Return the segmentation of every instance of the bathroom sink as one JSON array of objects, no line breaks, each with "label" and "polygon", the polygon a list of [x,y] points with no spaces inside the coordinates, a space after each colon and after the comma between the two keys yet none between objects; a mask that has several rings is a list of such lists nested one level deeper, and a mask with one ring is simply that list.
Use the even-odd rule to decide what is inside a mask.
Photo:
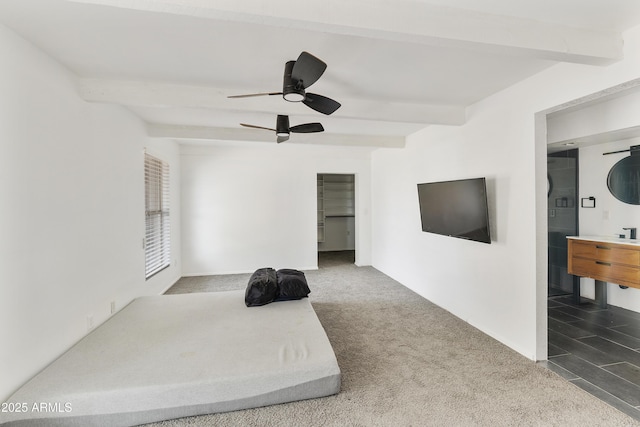
[{"label": "bathroom sink", "polygon": [[616,237],[612,236],[568,236],[567,238],[579,240],[585,240],[605,242],[624,244],[635,245],[640,245],[640,240],[636,239],[632,239]]}]

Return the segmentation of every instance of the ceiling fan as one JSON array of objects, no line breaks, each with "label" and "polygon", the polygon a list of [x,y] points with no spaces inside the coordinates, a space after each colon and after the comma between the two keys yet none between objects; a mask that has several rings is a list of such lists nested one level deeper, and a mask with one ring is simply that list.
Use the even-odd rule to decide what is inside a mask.
[{"label": "ceiling fan", "polygon": [[228,96],[228,98],[239,98],[261,96],[282,95],[285,100],[292,102],[302,102],[309,107],[323,114],[330,115],[342,105],[334,100],[324,96],[312,93],[308,93],[304,90],[315,83],[321,76],[324,72],[327,66],[323,61],[312,55],[303,51],[296,61],[288,61],[285,66],[282,92],[270,92]]},{"label": "ceiling fan", "polygon": [[307,123],[290,127],[289,122],[289,117],[285,115],[277,115],[276,129],[241,123],[239,124],[245,127],[272,131],[276,132],[277,138],[277,144],[288,140],[290,133],[310,133],[323,132],[324,129],[321,123]]}]

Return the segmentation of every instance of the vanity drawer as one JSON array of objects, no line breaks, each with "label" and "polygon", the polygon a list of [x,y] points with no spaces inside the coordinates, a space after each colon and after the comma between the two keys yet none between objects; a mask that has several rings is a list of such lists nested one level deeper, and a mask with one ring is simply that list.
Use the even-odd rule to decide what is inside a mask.
[{"label": "vanity drawer", "polygon": [[611,263],[634,265],[636,266],[640,265],[640,251],[632,249],[621,248],[611,244],[590,242],[592,243],[573,242],[573,257],[583,257]]},{"label": "vanity drawer", "polygon": [[640,283],[640,268],[636,267],[618,264],[597,260],[582,258],[572,258],[572,269],[571,274],[615,283],[626,284],[632,283],[636,285]]}]

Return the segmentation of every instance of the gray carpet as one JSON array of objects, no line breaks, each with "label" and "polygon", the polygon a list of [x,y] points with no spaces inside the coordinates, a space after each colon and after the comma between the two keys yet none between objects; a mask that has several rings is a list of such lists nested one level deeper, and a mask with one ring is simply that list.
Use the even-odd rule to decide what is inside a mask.
[{"label": "gray carpet", "polygon": [[[340,255],[325,254],[319,270],[305,272],[312,292],[310,298],[333,346],[343,375],[341,392],[335,396],[241,411],[166,421],[153,426],[480,426],[636,426],[640,423],[611,407],[546,369],[525,358],[412,292],[373,268],[345,264]],[[204,292],[245,288],[249,275],[229,275],[182,279],[166,293]]]}]

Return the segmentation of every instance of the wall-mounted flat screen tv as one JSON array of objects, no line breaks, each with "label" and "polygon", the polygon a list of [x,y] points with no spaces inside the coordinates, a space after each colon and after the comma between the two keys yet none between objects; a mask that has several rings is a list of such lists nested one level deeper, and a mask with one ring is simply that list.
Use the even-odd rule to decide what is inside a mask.
[{"label": "wall-mounted flat screen tv", "polygon": [[423,183],[417,185],[422,228],[424,232],[433,233],[491,244],[485,177],[469,179],[439,182]]}]

